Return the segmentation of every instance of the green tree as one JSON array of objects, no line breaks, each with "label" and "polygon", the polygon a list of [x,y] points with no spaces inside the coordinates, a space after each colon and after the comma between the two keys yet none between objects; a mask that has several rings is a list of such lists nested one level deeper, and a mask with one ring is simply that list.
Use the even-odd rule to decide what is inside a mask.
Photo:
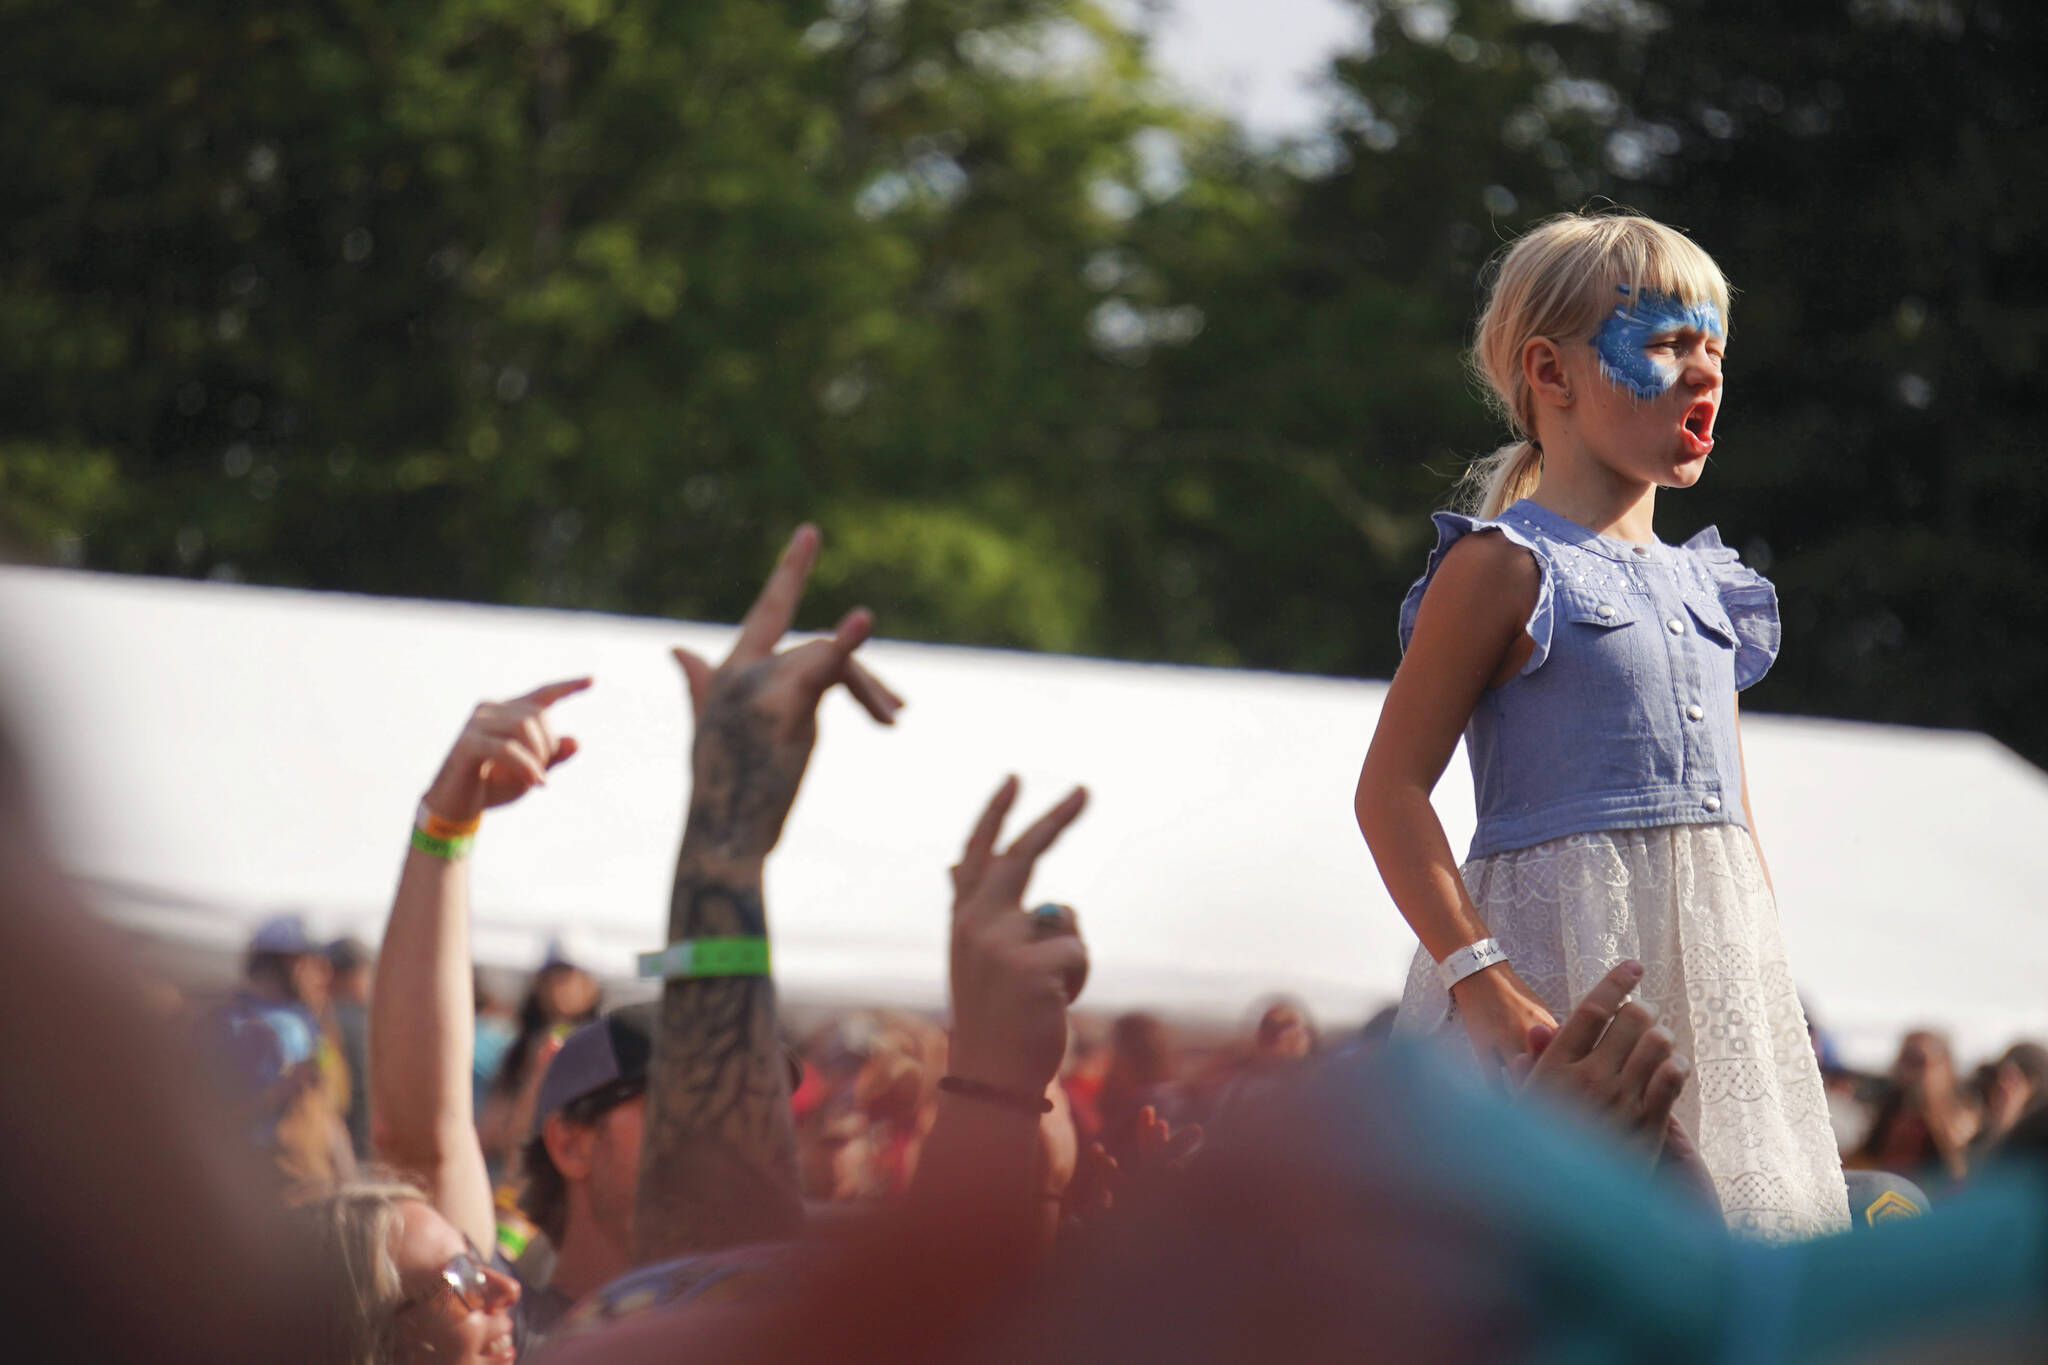
[{"label": "green tree", "polygon": [[1095,520],[1074,517],[1145,396],[1127,368],[1103,357],[1088,264],[1126,239],[1147,198],[1146,147],[1206,135],[1201,123],[1147,95],[1137,46],[1081,0],[788,4],[754,0],[458,0],[441,6],[13,5],[4,14],[6,128],[0,166],[22,209],[7,222],[0,485],[18,533],[86,566],[382,591],[729,617],[746,604],[745,566],[800,515],[820,515],[837,534],[836,586],[903,607],[895,626],[976,641],[1084,649],[1105,636]]},{"label": "green tree", "polygon": [[1393,616],[1457,467],[1499,439],[1461,366],[1482,264],[1502,241],[1546,213],[1614,199],[1693,230],[1739,285],[1722,445],[1703,485],[1663,508],[1667,538],[1714,521],[1782,586],[1785,657],[1754,698],[1762,708],[1983,727],[2043,760],[2048,728],[2031,703],[2048,678],[2042,465],[2028,436],[2047,311],[2035,253],[2044,160],[2037,9],[1989,0],[1589,1],[1547,18],[1508,0],[1362,0],[1371,40],[1333,68],[1345,102],[1322,137],[1263,148],[1157,94],[1142,45],[1085,0],[461,0],[435,6],[15,2],[0,9],[0,178],[10,195],[0,267],[0,511],[28,552],[92,567],[386,592],[732,618],[763,550],[802,515],[822,518],[835,549],[819,570],[817,611],[869,600],[895,635],[1382,677],[1396,664]]}]

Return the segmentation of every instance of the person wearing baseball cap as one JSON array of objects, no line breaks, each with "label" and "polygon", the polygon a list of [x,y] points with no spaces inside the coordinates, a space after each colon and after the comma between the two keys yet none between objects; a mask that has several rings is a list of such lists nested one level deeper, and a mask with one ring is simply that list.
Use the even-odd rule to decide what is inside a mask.
[{"label": "person wearing baseball cap", "polygon": [[603,1284],[632,1265],[631,1226],[655,1007],[649,1003],[623,1006],[570,1033],[547,1065],[539,1085],[529,1134],[521,1153],[518,1207],[545,1237],[554,1256],[544,1269],[536,1258],[524,1257],[512,1267],[524,1290],[516,1315],[531,1336],[544,1335],[584,1292]]},{"label": "person wearing baseball cap", "polygon": [[326,959],[297,914],[280,914],[263,921],[251,935],[245,955],[244,983],[230,999],[206,1013],[198,1034],[244,1123],[253,1148],[275,1167],[272,1173],[282,1188],[317,1186],[354,1173],[354,1156],[343,1121],[350,1082],[345,1062],[324,1031],[318,1014],[326,1002],[330,975]]}]

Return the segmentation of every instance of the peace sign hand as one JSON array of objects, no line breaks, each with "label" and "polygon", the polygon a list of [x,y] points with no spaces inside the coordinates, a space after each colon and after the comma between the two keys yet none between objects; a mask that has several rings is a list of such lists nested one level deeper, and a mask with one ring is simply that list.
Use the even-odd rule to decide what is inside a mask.
[{"label": "peace sign hand", "polygon": [[545,785],[547,771],[574,756],[579,747],[572,737],[555,735],[545,713],[554,703],[591,687],[592,679],[586,677],[545,685],[521,697],[502,702],[482,702],[476,707],[425,795],[425,805],[437,816],[459,824],[474,819],[486,809],[512,802],[536,786]]},{"label": "peace sign hand", "polygon": [[1060,906],[1025,914],[1022,903],[1036,861],[1080,814],[1088,796],[1078,787],[998,854],[994,846],[1019,788],[1014,776],[1003,783],[982,814],[952,875],[954,889],[950,973],[954,1020],[950,1069],[953,1074],[1024,1094],[1041,1095],[1057,1073],[1067,1045],[1067,1008],[1085,984],[1089,962],[1073,910]]},{"label": "peace sign hand", "polygon": [[774,847],[795,798],[816,740],[816,709],[826,691],[841,683],[878,723],[891,724],[904,702],[852,657],[872,629],[872,616],[862,607],[846,614],[830,637],[813,640],[777,654],[774,648],[790,627],[821,541],[816,526],[800,526],[741,625],[740,633],[725,661],[716,667],[685,648],[672,651],[686,678],[697,727],[692,756],[693,787],[684,845],[738,859],[763,858]]}]

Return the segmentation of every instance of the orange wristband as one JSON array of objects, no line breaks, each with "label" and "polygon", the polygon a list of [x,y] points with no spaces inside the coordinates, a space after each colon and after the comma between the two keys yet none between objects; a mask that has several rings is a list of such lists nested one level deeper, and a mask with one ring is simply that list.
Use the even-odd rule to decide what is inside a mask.
[{"label": "orange wristband", "polygon": [[474,817],[464,823],[448,820],[434,813],[422,802],[417,812],[415,828],[435,838],[443,840],[473,836],[480,827],[481,816]]}]

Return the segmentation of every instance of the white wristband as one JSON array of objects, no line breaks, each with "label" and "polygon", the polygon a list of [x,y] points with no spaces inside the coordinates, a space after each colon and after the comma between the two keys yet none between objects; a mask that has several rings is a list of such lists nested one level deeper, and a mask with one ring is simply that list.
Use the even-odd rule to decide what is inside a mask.
[{"label": "white wristband", "polygon": [[1467,977],[1486,968],[1507,962],[1507,955],[1495,938],[1489,937],[1453,951],[1438,963],[1438,971],[1444,987],[1448,990]]}]

